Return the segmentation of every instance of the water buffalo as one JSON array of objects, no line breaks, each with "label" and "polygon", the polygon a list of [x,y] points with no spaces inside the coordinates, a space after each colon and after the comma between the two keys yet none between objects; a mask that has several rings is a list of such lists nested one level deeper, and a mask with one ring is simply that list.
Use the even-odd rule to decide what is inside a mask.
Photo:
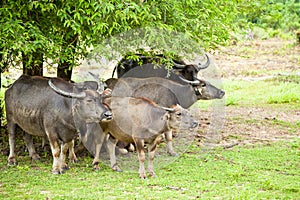
[{"label": "water buffalo", "polygon": [[[150,176],[156,176],[153,167],[153,161],[158,143],[160,139],[161,134],[171,129],[178,129],[179,127],[185,129],[198,127],[198,123],[192,119],[188,112],[179,105],[172,105],[171,108],[162,107],[147,98],[117,97],[112,97],[105,100],[112,110],[114,116],[113,120],[106,122],[100,122],[101,127],[106,134],[110,134],[117,140],[130,143],[134,143],[136,146],[140,165],[139,170],[139,177],[143,179],[146,178],[144,163],[145,159],[145,153],[144,144],[148,144],[148,157],[149,155],[148,169]],[[115,152],[115,146],[112,145],[108,147],[110,153],[111,163],[112,167],[116,165]]]},{"label": "water buffalo", "polygon": [[[166,79],[160,77],[140,78],[127,77],[127,78],[112,79],[108,79],[106,83],[111,90],[112,88],[112,96],[133,97],[145,97],[150,99],[158,104],[162,106],[168,107],[176,104],[180,104],[184,108],[188,108],[198,100],[201,99],[212,99],[221,98],[225,95],[224,91],[217,88],[206,81],[199,85],[195,86],[189,84],[185,85]],[[167,142],[168,149],[168,153],[173,156],[177,155],[173,148],[172,143],[172,131],[170,130],[165,133],[165,137]]]},{"label": "water buffalo", "polygon": [[[31,135],[47,137],[49,141],[53,157],[53,163],[52,172],[55,174],[61,174],[68,167],[65,161],[67,149],[73,149],[73,139],[78,132],[81,134],[90,134],[89,124],[95,122],[112,119],[112,113],[102,103],[101,94],[89,83],[70,83],[58,78],[50,78],[22,75],[19,79],[15,81],[5,94],[5,99],[7,122],[9,137],[10,152],[8,159],[8,164],[16,164],[15,151],[15,132],[16,124],[26,132],[24,139],[29,151],[30,156],[34,159],[38,157],[33,146]],[[95,156],[93,163],[96,167],[100,156]],[[100,148],[99,144],[93,144]],[[97,86],[96,81],[93,85]]]},{"label": "water buffalo", "polygon": [[[112,77],[114,76],[115,71],[117,71],[117,78],[124,77],[138,77],[142,78],[149,77],[168,77],[168,73],[166,69],[162,68],[158,68],[152,63],[159,63],[162,58],[164,58],[164,55],[157,55],[154,57],[144,56],[140,54],[136,54],[139,59],[135,60],[124,58],[123,57],[118,64],[114,69]],[[210,58],[206,53],[205,55],[207,59],[206,63],[202,64],[188,64],[181,60],[173,60],[172,71],[175,74],[179,75],[179,78],[181,78],[185,81],[197,81],[197,73],[201,70],[207,68],[210,64]],[[172,80],[174,80],[174,77],[169,77]],[[141,74],[141,68],[143,71]],[[179,79],[176,76],[175,79]]]}]

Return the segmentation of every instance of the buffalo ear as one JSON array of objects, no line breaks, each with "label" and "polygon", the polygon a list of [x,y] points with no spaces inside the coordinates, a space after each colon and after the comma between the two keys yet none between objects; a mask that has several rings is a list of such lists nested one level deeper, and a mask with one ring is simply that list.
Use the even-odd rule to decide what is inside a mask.
[{"label": "buffalo ear", "polygon": [[164,116],[163,115],[163,120],[165,120],[165,121],[170,119],[171,117],[169,113],[170,112],[166,112]]},{"label": "buffalo ear", "polygon": [[96,90],[98,90],[98,83],[94,81],[85,81],[84,83],[84,87],[87,89]]},{"label": "buffalo ear", "polygon": [[78,89],[85,90],[89,89],[92,90],[97,90],[98,88],[98,83],[94,81],[87,81],[79,83],[74,83],[74,84]]}]

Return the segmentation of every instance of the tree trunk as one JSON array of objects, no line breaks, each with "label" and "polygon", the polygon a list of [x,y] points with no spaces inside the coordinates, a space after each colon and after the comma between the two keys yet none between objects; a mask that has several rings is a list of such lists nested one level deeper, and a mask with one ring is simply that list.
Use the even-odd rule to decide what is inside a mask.
[{"label": "tree trunk", "polygon": [[62,62],[64,63],[60,63],[57,69],[57,77],[59,77],[63,79],[68,81],[71,80],[72,72],[72,67],[70,67],[71,64],[67,62]]},{"label": "tree trunk", "polygon": [[22,53],[22,58],[23,70],[23,74],[33,76],[43,76],[43,54],[38,52],[34,52],[32,55],[32,56],[31,60],[30,57],[23,52]]},{"label": "tree trunk", "polygon": [[[73,66],[72,67],[72,62],[66,61],[62,61],[64,62],[59,63],[57,70],[57,77],[63,78],[65,80],[70,81],[71,79],[72,74],[72,70]],[[66,46],[70,48],[71,48],[72,53],[68,60],[70,60],[74,61],[74,56],[78,39],[78,35],[76,34],[70,38],[66,39],[65,37]]]}]

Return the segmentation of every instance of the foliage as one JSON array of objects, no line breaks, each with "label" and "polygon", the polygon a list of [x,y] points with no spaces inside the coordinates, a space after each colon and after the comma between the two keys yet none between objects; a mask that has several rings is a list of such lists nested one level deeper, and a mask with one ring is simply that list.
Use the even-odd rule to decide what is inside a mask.
[{"label": "foliage", "polygon": [[6,67],[20,64],[20,51],[29,56],[29,60],[34,62],[34,52],[42,52],[46,61],[51,60],[51,65],[67,61],[74,66],[78,65],[80,59],[85,57],[88,52],[87,49],[93,45],[100,42],[105,38],[134,29],[144,27],[154,27],[166,30],[171,30],[184,33],[194,39],[204,47],[208,48],[225,42],[229,37],[228,31],[236,14],[236,4],[228,0],[220,2],[212,1],[181,1],[177,0],[169,1],[134,1],[130,0],[122,1],[118,0],[112,1],[105,0],[100,2],[96,0],[88,1],[81,0],[71,1],[41,1],[7,0],[2,2],[0,13],[1,22],[0,27],[0,50],[2,62],[1,71]]},{"label": "foliage", "polygon": [[249,1],[245,0],[240,2],[239,7],[240,12],[237,19],[236,24],[239,28],[244,29],[259,27],[271,33],[269,37],[273,37],[281,33],[281,31],[289,34],[293,34],[300,29],[300,4],[299,0],[267,0]]},{"label": "foliage", "polygon": [[[230,31],[236,28],[245,29],[250,26],[258,26],[265,29],[281,29],[292,32],[300,28],[300,3],[296,0],[268,0],[250,1],[246,0],[232,1],[227,0],[221,1],[200,0],[181,1],[177,0],[167,1],[142,1],[128,0],[124,1],[118,0],[111,1],[105,0],[100,2],[96,0],[88,1],[81,0],[71,1],[42,1],[6,0],[1,2],[0,13],[0,47],[1,71],[8,67],[20,65],[21,57],[21,52],[28,56],[29,64],[36,62],[34,52],[40,52],[44,55],[44,59],[52,66],[57,63],[70,63],[71,67],[79,64],[81,59],[87,55],[90,47],[100,43],[106,38],[138,28],[152,27],[184,34],[206,49],[210,49],[223,44],[230,38]],[[154,38],[147,38],[152,42]],[[273,35],[278,33],[273,31]]]}]

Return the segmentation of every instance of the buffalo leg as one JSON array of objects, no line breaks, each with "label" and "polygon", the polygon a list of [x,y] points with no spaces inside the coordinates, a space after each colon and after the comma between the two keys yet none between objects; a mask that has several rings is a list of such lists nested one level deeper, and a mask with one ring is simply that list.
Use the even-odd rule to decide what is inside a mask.
[{"label": "buffalo leg", "polygon": [[61,145],[61,153],[60,155],[61,169],[64,171],[69,169],[69,167],[66,163],[66,156],[68,149],[70,152],[70,149],[74,147],[73,139],[71,142],[65,143]]},{"label": "buffalo leg", "polygon": [[111,168],[115,171],[120,172],[122,171],[118,166],[117,164],[115,151],[116,149],[116,145],[118,141],[118,140],[113,138],[108,135],[106,137],[106,147],[109,153],[110,159]]},{"label": "buffalo leg", "polygon": [[105,138],[105,133],[104,135],[103,133],[99,135],[99,140],[100,142],[96,144],[94,145],[96,145],[96,149],[94,158],[93,163],[93,170],[100,170],[99,164],[99,160],[101,148],[104,140]]},{"label": "buffalo leg", "polygon": [[63,172],[62,168],[61,167],[60,149],[59,143],[57,141],[51,142],[50,140],[50,145],[53,157],[53,161],[52,172],[54,174],[62,174]]},{"label": "buffalo leg", "polygon": [[99,165],[99,161],[100,151],[104,141],[106,135],[103,132],[101,128],[99,123],[88,123],[86,126],[86,132],[80,132],[81,141],[85,147],[89,150],[90,153],[94,155],[93,165],[93,169],[95,170],[99,170],[100,169]]},{"label": "buffalo leg", "polygon": [[50,145],[48,139],[48,137],[46,136],[42,138],[42,147],[45,152],[49,152],[52,150],[49,149]]},{"label": "buffalo leg", "polygon": [[8,159],[8,165],[16,165],[17,163],[15,153],[15,138],[16,124],[13,123],[8,120],[7,123],[8,130],[9,136],[9,141],[10,151]]},{"label": "buffalo leg", "polygon": [[69,160],[71,163],[75,163],[79,161],[78,160],[74,151],[74,140],[72,140],[71,144],[70,142],[69,151]]},{"label": "buffalo leg", "polygon": [[167,145],[167,150],[169,154],[169,155],[174,156],[178,156],[178,154],[174,151],[172,142],[173,138],[172,134],[172,130],[170,130],[164,133],[165,135],[165,137]]},{"label": "buffalo leg", "polygon": [[156,177],[156,175],[154,171],[153,161],[156,153],[157,148],[157,144],[155,140],[152,144],[149,144],[148,157],[149,157],[148,160],[149,158],[148,169],[149,175],[152,177]]},{"label": "buffalo leg", "polygon": [[144,140],[140,139],[135,139],[135,143],[137,150],[139,161],[139,176],[141,179],[145,179],[147,178],[146,176],[144,163],[145,161],[145,155],[144,144]]},{"label": "buffalo leg", "polygon": [[102,144],[96,144],[96,151],[93,162],[93,170],[100,170],[99,163],[100,152],[101,150]]},{"label": "buffalo leg", "polygon": [[53,158],[53,162],[52,171],[53,174],[62,174],[63,172],[63,171],[61,167],[60,146],[57,137],[53,136],[56,135],[57,134],[52,134],[51,133],[52,137],[49,137],[49,135],[50,135],[48,131],[45,132],[47,133],[50,145]]},{"label": "buffalo leg", "polygon": [[40,156],[36,153],[35,148],[33,142],[32,136],[29,134],[25,132],[24,131],[24,135],[23,138],[25,142],[29,152],[29,154],[33,161],[34,160],[40,160]]}]

